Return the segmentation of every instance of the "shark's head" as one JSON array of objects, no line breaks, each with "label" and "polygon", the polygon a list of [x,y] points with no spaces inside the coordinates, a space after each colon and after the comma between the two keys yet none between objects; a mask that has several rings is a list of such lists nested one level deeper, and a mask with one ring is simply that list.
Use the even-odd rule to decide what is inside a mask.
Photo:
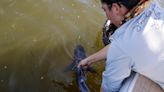
[{"label": "shark's head", "polygon": [[82,59],[86,58],[86,54],[84,49],[81,45],[77,45],[74,51],[74,59],[76,63],[79,63]]}]

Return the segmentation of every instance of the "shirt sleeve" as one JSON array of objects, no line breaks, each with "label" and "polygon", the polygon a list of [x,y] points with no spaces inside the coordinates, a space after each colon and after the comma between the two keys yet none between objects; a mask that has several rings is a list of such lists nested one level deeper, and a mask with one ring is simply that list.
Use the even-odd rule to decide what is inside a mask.
[{"label": "shirt sleeve", "polygon": [[130,76],[131,70],[131,68],[133,64],[131,58],[124,53],[114,42],[112,42],[108,50],[108,53],[107,58],[105,71],[103,73],[102,85],[101,86],[103,90],[103,92],[118,92],[124,79]]}]

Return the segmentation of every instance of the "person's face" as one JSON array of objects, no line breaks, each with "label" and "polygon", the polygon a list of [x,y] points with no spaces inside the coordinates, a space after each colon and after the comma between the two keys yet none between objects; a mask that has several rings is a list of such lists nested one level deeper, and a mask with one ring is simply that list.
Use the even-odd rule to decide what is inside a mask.
[{"label": "person's face", "polygon": [[122,21],[124,18],[124,17],[128,10],[126,10],[128,9],[122,6],[117,5],[119,4],[113,3],[111,9],[109,9],[108,5],[104,3],[102,5],[102,8],[106,14],[107,17],[111,22],[112,23],[116,26],[119,27],[121,25]]}]

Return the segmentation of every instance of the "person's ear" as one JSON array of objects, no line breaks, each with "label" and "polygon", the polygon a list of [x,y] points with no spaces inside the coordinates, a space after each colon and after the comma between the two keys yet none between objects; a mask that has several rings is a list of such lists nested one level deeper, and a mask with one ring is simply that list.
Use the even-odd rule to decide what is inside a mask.
[{"label": "person's ear", "polygon": [[113,3],[112,6],[112,11],[116,13],[114,14],[117,14],[117,16],[120,12],[121,8],[122,7],[117,4],[118,3]]}]

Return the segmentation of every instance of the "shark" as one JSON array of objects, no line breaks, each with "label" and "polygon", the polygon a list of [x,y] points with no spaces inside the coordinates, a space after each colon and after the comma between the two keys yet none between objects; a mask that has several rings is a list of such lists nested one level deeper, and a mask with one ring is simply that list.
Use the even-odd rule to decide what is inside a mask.
[{"label": "shark", "polygon": [[90,91],[87,84],[86,83],[86,75],[87,71],[88,71],[92,73],[97,73],[95,69],[89,66],[90,67],[85,68],[81,67],[77,67],[77,66],[81,61],[81,60],[86,58],[87,56],[86,57],[86,52],[83,46],[81,45],[77,45],[74,50],[74,52],[73,63],[69,65],[66,69],[66,71],[69,71],[70,69],[75,72],[77,85],[78,85],[80,92],[90,92]]}]

